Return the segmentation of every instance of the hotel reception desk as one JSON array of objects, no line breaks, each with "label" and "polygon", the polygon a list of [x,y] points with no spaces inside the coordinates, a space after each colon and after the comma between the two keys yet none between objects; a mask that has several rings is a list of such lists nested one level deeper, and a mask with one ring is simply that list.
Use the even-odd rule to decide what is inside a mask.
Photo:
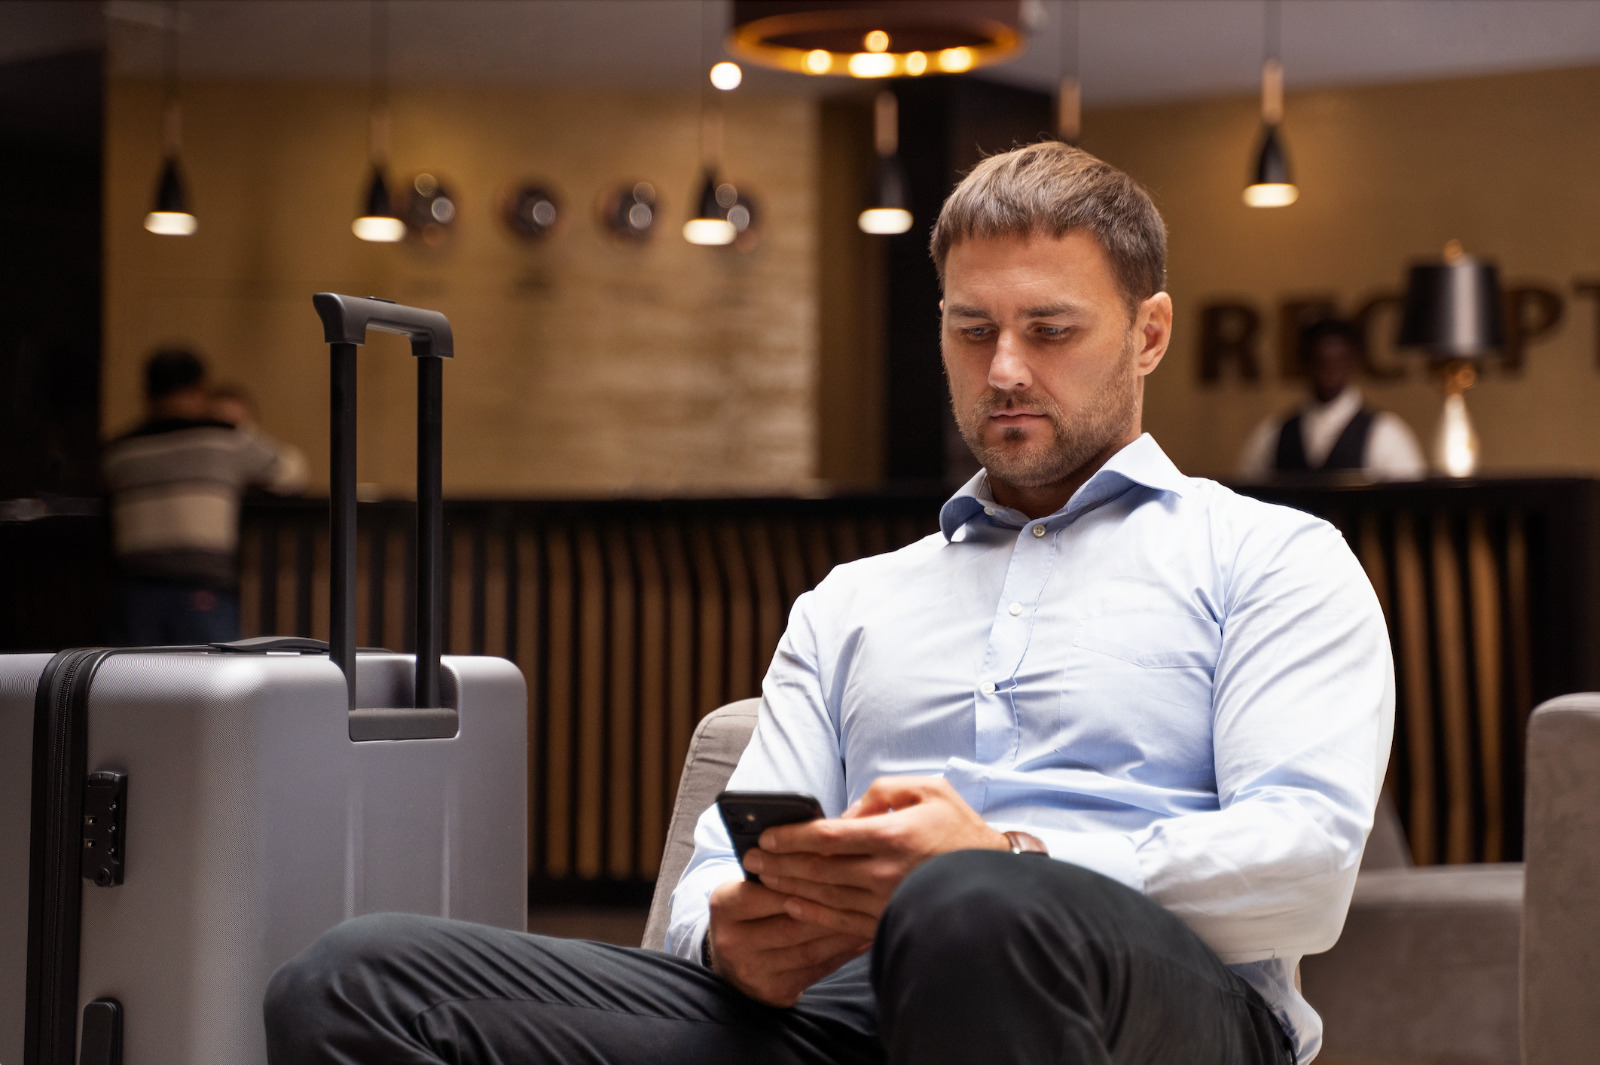
[{"label": "hotel reception desk", "polygon": [[[505,655],[528,676],[531,787],[530,890],[535,901],[648,901],[689,736],[698,718],[726,702],[756,694],[794,599],[840,562],[895,548],[934,531],[942,494],[916,493],[822,498],[447,502],[446,508],[445,651]],[[1398,704],[1389,780],[1417,863],[1503,861],[1521,857],[1524,723],[1533,706],[1553,695],[1600,688],[1600,482],[1582,477],[1333,486],[1256,486],[1245,492],[1322,516],[1339,527],[1365,568],[1386,614],[1394,651]],[[104,518],[14,506],[0,526],[0,645],[14,650],[99,642],[106,579]],[[252,500],[243,511],[241,600],[244,634],[327,635],[327,503],[309,500]],[[358,642],[409,650],[413,533],[410,503],[363,503],[360,523]]]}]

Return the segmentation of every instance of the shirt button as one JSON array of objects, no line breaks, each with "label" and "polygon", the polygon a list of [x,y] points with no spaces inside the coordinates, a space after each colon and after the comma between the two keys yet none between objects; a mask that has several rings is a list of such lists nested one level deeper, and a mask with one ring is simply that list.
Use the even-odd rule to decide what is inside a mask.
[{"label": "shirt button", "polygon": [[1012,602],[1009,606],[1009,613],[1013,616],[1017,616],[1022,613],[1023,607],[1020,602]]},{"label": "shirt button", "polygon": [[985,515],[989,516],[993,516],[995,514],[995,510],[993,507],[985,506],[984,511]]},{"label": "shirt button", "polygon": [[1037,524],[1032,527],[1033,536],[1040,538],[1046,535],[1046,527],[1042,524]]},{"label": "shirt button", "polygon": [[987,695],[995,694],[996,686],[994,682],[984,682],[981,688],[982,692]]}]

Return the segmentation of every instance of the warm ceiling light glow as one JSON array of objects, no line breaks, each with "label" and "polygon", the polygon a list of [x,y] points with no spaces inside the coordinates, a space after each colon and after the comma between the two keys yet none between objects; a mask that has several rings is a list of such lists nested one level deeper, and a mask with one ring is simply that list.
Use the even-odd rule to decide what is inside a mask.
[{"label": "warm ceiling light glow", "polygon": [[710,81],[718,90],[729,91],[737,88],[742,83],[742,70],[736,63],[726,61],[715,64],[710,70]]},{"label": "warm ceiling light glow", "polygon": [[738,234],[737,229],[733,223],[725,219],[703,218],[695,218],[686,222],[683,228],[683,235],[686,241],[692,244],[707,246],[727,245],[733,243]]},{"label": "warm ceiling light glow", "polygon": [[926,54],[920,51],[913,51],[905,56],[904,64],[906,73],[913,76],[921,75],[927,70],[928,62]]},{"label": "warm ceiling light glow", "polygon": [[870,208],[861,212],[858,217],[858,227],[865,233],[877,235],[889,235],[907,232],[912,227],[913,219],[911,212],[902,208]]},{"label": "warm ceiling light glow", "polygon": [[873,30],[865,35],[863,42],[866,51],[873,53],[882,53],[888,51],[890,44],[890,37],[888,33],[882,30]]},{"label": "warm ceiling light glow", "polygon": [[186,212],[160,211],[152,211],[145,216],[144,228],[153,234],[187,236],[197,232],[197,220],[194,215]]},{"label": "warm ceiling light glow", "polygon": [[352,224],[352,233],[363,241],[388,243],[402,241],[406,234],[406,227],[403,221],[393,216],[373,215],[365,215],[355,219]]},{"label": "warm ceiling light glow", "polygon": [[807,53],[804,60],[805,71],[812,74],[826,74],[831,67],[832,61],[831,53],[824,49],[816,49]]},{"label": "warm ceiling light glow", "polygon": [[951,73],[961,73],[973,67],[973,54],[971,50],[965,47],[957,47],[942,50],[938,56],[938,64],[941,70]]},{"label": "warm ceiling light glow", "polygon": [[855,53],[849,58],[848,69],[851,75],[858,78],[868,78],[885,77],[893,74],[896,65],[894,56],[886,53]]},{"label": "warm ceiling light glow", "polygon": [[1299,193],[1296,185],[1285,183],[1258,183],[1247,186],[1243,193],[1243,201],[1247,206],[1263,208],[1287,206],[1297,201]]}]

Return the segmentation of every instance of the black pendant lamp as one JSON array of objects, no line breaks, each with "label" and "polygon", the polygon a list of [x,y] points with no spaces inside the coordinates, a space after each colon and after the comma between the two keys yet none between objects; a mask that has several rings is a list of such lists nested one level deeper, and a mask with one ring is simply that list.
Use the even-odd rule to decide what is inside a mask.
[{"label": "black pendant lamp", "polygon": [[[682,228],[683,239],[692,244],[706,246],[732,245],[739,235],[739,229],[729,218],[729,212],[739,201],[736,186],[719,180],[718,172],[722,135],[722,112],[720,102],[702,84],[700,142],[703,175],[698,195],[692,200],[692,213]],[[701,0],[700,7],[701,21],[700,70],[706,70],[707,4]],[[708,81],[717,91],[731,91],[740,82],[720,80],[716,67],[708,73]]]},{"label": "black pendant lamp", "polygon": [[704,172],[700,193],[696,198],[693,215],[686,221],[682,233],[687,242],[704,246],[720,246],[732,244],[738,235],[737,227],[728,218],[729,211],[737,202],[737,189],[731,184],[719,181],[714,166],[708,165]]},{"label": "black pendant lamp", "polygon": [[858,216],[858,226],[865,234],[890,235],[907,232],[912,226],[914,219],[908,207],[904,169],[898,157],[898,115],[897,98],[893,92],[885,90],[876,95],[874,112],[876,163],[873,200]]},{"label": "black pendant lamp", "polygon": [[1299,191],[1292,179],[1288,162],[1278,131],[1283,117],[1283,68],[1279,56],[1279,0],[1267,0],[1265,46],[1266,55],[1263,63],[1261,104],[1263,127],[1251,183],[1243,191],[1243,201],[1247,206],[1264,208],[1288,206],[1298,199]]},{"label": "black pendant lamp", "polygon": [[357,238],[368,242],[391,243],[405,239],[407,227],[394,208],[385,173],[388,135],[387,86],[387,0],[374,0],[371,10],[371,98],[369,108],[369,150],[371,174],[361,212],[352,223],[352,231]]},{"label": "black pendant lamp", "polygon": [[157,184],[152,210],[145,217],[144,228],[153,234],[168,236],[188,236],[197,232],[198,222],[191,209],[178,158],[181,145],[181,106],[178,99],[178,6],[175,1],[169,7],[166,46],[166,97],[163,110],[163,142],[164,160]]}]

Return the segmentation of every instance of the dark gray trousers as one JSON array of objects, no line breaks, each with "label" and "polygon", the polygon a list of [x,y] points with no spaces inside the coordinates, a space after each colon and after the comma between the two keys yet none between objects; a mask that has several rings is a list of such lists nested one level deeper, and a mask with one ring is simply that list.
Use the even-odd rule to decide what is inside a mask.
[{"label": "dark gray trousers", "polygon": [[1292,1060],[1283,1034],[1261,999],[1176,918],[1135,891],[1080,867],[1037,856],[966,850],[933,859],[905,879],[882,918],[873,951],[812,986],[792,1009],[757,1004],[699,964],[658,952],[542,937],[433,918],[381,914],[349,920],[325,935],[274,975],[264,1004],[270,1065],[581,1065],[763,1065],[1005,1063],[1228,1065],[1281,1065]]}]

